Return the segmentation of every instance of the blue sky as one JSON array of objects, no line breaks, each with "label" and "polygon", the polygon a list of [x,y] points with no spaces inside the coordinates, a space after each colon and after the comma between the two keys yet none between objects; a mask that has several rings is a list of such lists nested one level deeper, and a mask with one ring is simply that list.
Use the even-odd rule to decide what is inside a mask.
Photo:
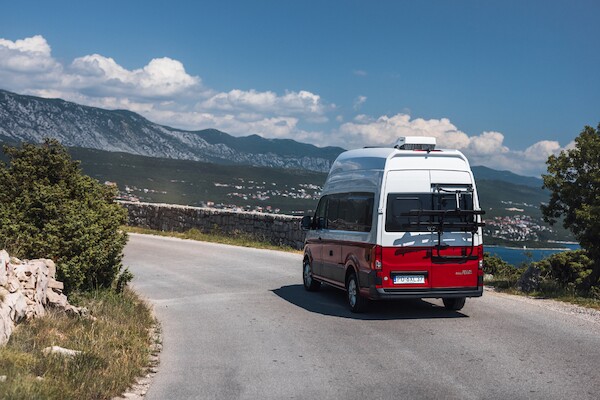
[{"label": "blue sky", "polygon": [[61,98],[93,106],[131,109],[158,123],[191,130],[213,127],[238,136],[256,133],[271,138],[290,138],[322,146],[331,145],[347,148],[387,144],[404,135],[434,135],[442,146],[462,149],[473,163],[535,176],[543,172],[546,156],[569,146],[585,125],[596,126],[600,121],[600,2],[594,1],[258,1],[179,2],[141,1],[22,1],[4,2],[0,10],[0,87],[20,93]]}]

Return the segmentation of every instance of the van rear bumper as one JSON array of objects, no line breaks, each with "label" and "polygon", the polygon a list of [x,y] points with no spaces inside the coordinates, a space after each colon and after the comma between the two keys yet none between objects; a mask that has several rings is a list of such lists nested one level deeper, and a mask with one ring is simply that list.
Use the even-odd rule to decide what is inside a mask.
[{"label": "van rear bumper", "polygon": [[483,293],[483,287],[448,288],[436,288],[432,289],[428,288],[424,289],[384,289],[371,286],[369,289],[369,298],[373,300],[394,299],[428,298],[448,298],[471,297],[481,297]]},{"label": "van rear bumper", "polygon": [[363,279],[364,286],[361,285],[361,294],[372,300],[397,299],[439,298],[481,297],[483,294],[483,286],[442,288],[381,288],[382,279],[376,275],[375,271],[370,271],[361,275]]}]

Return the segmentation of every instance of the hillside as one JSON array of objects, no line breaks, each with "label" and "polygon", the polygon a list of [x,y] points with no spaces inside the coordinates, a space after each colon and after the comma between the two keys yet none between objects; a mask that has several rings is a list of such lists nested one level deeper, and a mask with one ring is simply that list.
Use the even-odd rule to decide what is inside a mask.
[{"label": "hillside", "polygon": [[541,178],[521,176],[509,171],[502,171],[496,170],[483,166],[472,166],[473,173],[477,181],[481,180],[510,182],[517,185],[526,186],[538,189],[542,189],[543,182]]},{"label": "hillside", "polygon": [[116,183],[123,196],[131,196],[143,201],[202,206],[208,205],[228,208],[239,207],[250,210],[273,211],[289,214],[302,214],[315,208],[317,199],[326,177],[325,173],[280,168],[222,165],[195,161],[158,158],[80,148],[70,148],[69,150],[74,159],[81,160],[81,166],[85,173],[103,182],[108,181]]},{"label": "hillside", "polygon": [[122,110],[108,110],[80,105],[62,100],[20,95],[0,89],[0,140],[7,142],[28,142],[41,143],[45,137],[56,138],[66,146],[87,148],[155,157],[192,160],[226,164],[241,164],[272,167],[302,169],[323,172],[328,171],[332,162],[343,149],[336,147],[321,148],[287,139],[266,139],[256,135],[238,138],[213,129],[194,131],[186,131],[156,124],[133,112]]}]

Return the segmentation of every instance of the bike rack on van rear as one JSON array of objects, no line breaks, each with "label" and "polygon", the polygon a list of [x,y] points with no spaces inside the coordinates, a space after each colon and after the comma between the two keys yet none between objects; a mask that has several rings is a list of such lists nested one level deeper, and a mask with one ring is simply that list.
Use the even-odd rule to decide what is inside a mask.
[{"label": "bike rack on van rear", "polygon": [[[485,210],[411,210],[408,212],[399,214],[402,216],[408,216],[417,217],[417,221],[408,223],[409,226],[422,227],[426,227],[429,231],[437,233],[438,238],[438,242],[436,246],[437,254],[432,256],[432,261],[441,263],[446,262],[464,262],[468,260],[477,260],[478,256],[474,254],[474,237],[480,227],[484,227],[485,223],[476,221],[475,216],[485,214]],[[442,244],[441,236],[444,232],[471,232],[471,245],[469,253],[459,256],[444,256],[439,253],[441,249],[449,247],[447,244]],[[458,218],[465,219],[462,221],[447,221],[446,218]],[[426,221],[422,221],[422,217],[430,217]]]}]

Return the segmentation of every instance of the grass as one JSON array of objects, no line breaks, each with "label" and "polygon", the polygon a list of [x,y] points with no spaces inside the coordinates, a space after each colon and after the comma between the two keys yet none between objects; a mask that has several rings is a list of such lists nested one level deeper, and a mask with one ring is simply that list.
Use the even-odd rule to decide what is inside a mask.
[{"label": "grass", "polygon": [[520,290],[516,287],[517,280],[512,277],[507,278],[503,277],[499,277],[485,282],[486,285],[493,287],[496,291],[504,293],[542,299],[551,299],[584,307],[593,309],[600,310],[600,299],[580,296],[574,291],[560,287],[557,285],[549,284],[541,285],[540,290],[527,293]]},{"label": "grass", "polygon": [[[134,292],[126,288],[122,295],[107,290],[84,294],[72,295],[70,301],[75,304],[87,307],[96,320],[68,316],[63,313],[51,312],[47,317],[29,320],[17,326],[7,345],[0,349],[0,374],[7,377],[6,382],[0,382],[0,399],[109,399],[121,394],[135,382],[136,377],[143,375],[149,363],[152,340],[150,333],[155,321],[149,308]],[[55,355],[44,355],[41,350],[52,345],[83,351],[80,355],[70,358]]]},{"label": "grass", "polygon": [[272,250],[296,253],[301,253],[301,251],[288,246],[281,246],[272,244],[266,241],[260,240],[250,235],[242,233],[237,233],[228,235],[220,233],[204,233],[196,229],[191,229],[185,232],[161,231],[136,227],[126,226],[122,229],[129,233],[134,233],[147,234],[193,240],[225,244],[244,247]]}]

